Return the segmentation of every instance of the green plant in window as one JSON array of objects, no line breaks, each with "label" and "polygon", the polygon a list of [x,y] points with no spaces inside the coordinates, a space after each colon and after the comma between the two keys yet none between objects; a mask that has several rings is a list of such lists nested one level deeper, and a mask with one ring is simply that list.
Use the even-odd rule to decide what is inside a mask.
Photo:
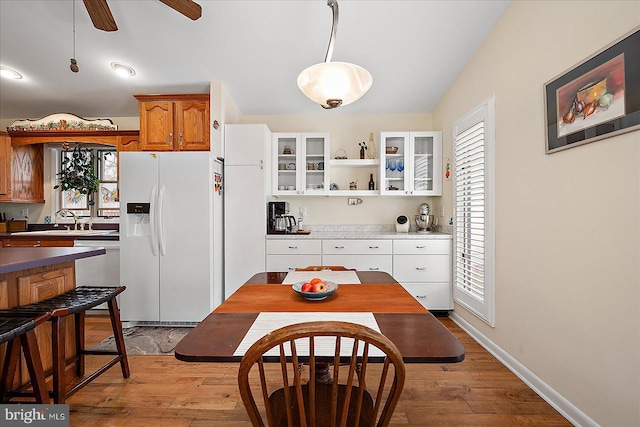
[{"label": "green plant in window", "polygon": [[[55,189],[59,188],[64,191],[69,190],[75,190],[82,194],[89,195],[98,191],[99,181],[94,166],[94,155],[90,149],[82,147],[78,142],[71,152],[70,156],[66,154],[63,156],[61,172],[57,173],[57,185],[54,186]],[[65,153],[70,151],[67,147]]]}]

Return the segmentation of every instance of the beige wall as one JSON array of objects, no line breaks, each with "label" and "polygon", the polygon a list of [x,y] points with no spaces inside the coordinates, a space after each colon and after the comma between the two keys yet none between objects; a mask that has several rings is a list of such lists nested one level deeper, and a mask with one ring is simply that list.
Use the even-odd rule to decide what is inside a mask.
[{"label": "beige wall", "polygon": [[[380,150],[379,133],[383,131],[424,131],[433,130],[431,114],[399,114],[337,115],[318,107],[319,113],[314,115],[278,116],[243,116],[242,123],[265,123],[272,132],[328,132],[330,136],[330,154],[333,159],[338,149],[344,149],[349,159],[359,158],[359,148],[358,143],[364,141],[368,143],[370,133],[374,133],[376,149]],[[306,206],[308,215],[305,219],[307,225],[349,225],[394,224],[397,216],[403,214],[412,219],[423,201],[435,206],[439,197],[360,197],[364,203],[355,206],[347,204],[347,197],[303,197],[278,198],[290,202],[292,214],[297,216],[299,207]],[[343,184],[358,179],[358,189],[366,189],[371,170],[357,168],[332,171],[333,180]]]},{"label": "beige wall", "polygon": [[[498,24],[433,112],[434,127],[444,130],[444,156],[451,156],[452,123],[494,93],[496,101],[496,268],[495,328],[490,327],[456,304],[455,313],[516,359],[595,422],[604,426],[640,426],[640,228],[640,130],[545,156],[543,87],[545,83],[625,34],[640,24],[640,1],[516,1],[511,3]],[[450,181],[444,185],[444,201],[450,216],[452,187]]]}]

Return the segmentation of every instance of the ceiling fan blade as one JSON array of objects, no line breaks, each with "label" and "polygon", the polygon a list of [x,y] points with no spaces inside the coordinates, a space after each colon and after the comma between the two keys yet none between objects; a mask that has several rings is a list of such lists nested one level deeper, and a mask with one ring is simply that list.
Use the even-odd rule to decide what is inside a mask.
[{"label": "ceiling fan blade", "polygon": [[202,14],[202,10],[201,6],[192,0],[160,0],[161,2],[177,11],[182,14],[193,20],[196,20],[200,18]]},{"label": "ceiling fan blade", "polygon": [[111,12],[107,4],[106,0],[83,0],[85,6],[95,28],[105,31],[115,31],[118,29]]}]

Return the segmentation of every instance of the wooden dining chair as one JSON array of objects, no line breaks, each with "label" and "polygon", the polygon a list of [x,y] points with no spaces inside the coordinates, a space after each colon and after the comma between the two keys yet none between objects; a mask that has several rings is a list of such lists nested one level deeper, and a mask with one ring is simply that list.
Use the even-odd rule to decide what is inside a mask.
[{"label": "wooden dining chair", "polygon": [[[323,427],[327,426],[358,427],[388,426],[401,394],[405,379],[405,367],[400,353],[394,344],[384,335],[365,326],[347,322],[328,321],[299,323],[278,329],[264,336],[248,349],[241,361],[238,376],[240,394],[253,426],[267,426]],[[254,398],[254,390],[257,396],[262,395],[262,400]],[[267,378],[267,373],[272,374],[273,378]]]},{"label": "wooden dining chair", "polygon": [[343,266],[306,266],[308,267],[300,268],[296,268],[296,271],[356,271],[356,269],[348,269]]}]

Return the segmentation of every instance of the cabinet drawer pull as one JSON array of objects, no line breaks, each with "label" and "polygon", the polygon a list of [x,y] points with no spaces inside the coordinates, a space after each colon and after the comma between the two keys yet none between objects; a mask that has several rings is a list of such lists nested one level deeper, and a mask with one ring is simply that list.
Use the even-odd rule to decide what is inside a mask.
[{"label": "cabinet drawer pull", "polygon": [[418,299],[426,299],[426,295],[416,295],[415,297]]},{"label": "cabinet drawer pull", "polygon": [[426,267],[416,267],[416,270],[421,271],[427,270],[426,269]]},{"label": "cabinet drawer pull", "polygon": [[298,249],[298,247],[296,246],[288,246],[289,249]]},{"label": "cabinet drawer pull", "polygon": [[416,246],[417,249],[422,249],[426,248],[426,246]]},{"label": "cabinet drawer pull", "polygon": [[370,249],[377,249],[380,247],[378,246],[369,246]]},{"label": "cabinet drawer pull", "polygon": [[373,271],[377,271],[380,269],[377,267],[370,267],[369,270]]},{"label": "cabinet drawer pull", "polygon": [[167,141],[168,145],[172,145],[172,138],[173,136],[171,132],[170,134],[169,132]]},{"label": "cabinet drawer pull", "polygon": [[334,246],[335,249],[344,249],[344,246]]},{"label": "cabinet drawer pull", "polygon": [[291,271],[296,271],[296,268],[288,267],[288,270]]},{"label": "cabinet drawer pull", "polygon": [[178,135],[178,142],[179,146],[182,146],[182,135],[181,131]]}]

